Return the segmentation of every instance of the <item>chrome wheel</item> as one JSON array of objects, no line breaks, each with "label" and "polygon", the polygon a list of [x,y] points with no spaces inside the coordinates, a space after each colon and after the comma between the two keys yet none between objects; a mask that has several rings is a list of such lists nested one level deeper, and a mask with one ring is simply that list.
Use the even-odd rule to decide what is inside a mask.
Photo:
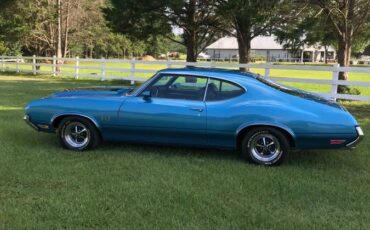
[{"label": "chrome wheel", "polygon": [[66,142],[71,146],[75,148],[82,148],[88,145],[90,141],[90,130],[83,124],[79,122],[72,122],[65,126],[63,138]]},{"label": "chrome wheel", "polygon": [[267,163],[272,163],[278,160],[281,156],[283,152],[281,148],[279,140],[274,135],[267,133],[258,133],[251,137],[251,138],[249,142],[249,150],[253,157],[260,161]]}]

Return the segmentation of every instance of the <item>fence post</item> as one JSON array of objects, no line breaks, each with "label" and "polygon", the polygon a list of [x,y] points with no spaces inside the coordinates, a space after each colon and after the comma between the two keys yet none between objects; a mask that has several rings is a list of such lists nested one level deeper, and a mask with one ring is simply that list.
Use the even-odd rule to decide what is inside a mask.
[{"label": "fence post", "polygon": [[103,58],[105,57],[101,58],[101,81],[105,81],[105,58]]},{"label": "fence post", "polygon": [[1,59],[2,67],[2,72],[5,72],[5,59],[2,55]]},{"label": "fence post", "polygon": [[334,69],[332,75],[332,84],[331,95],[336,102],[336,98],[338,86],[337,82],[339,74],[339,72],[337,68],[339,68],[339,64],[335,64],[334,66],[333,64]]},{"label": "fence post", "polygon": [[78,79],[79,77],[79,58],[77,55],[75,63],[75,79]]},{"label": "fence post", "polygon": [[54,54],[53,59],[52,69],[53,77],[57,76],[56,75],[56,57]]},{"label": "fence post", "polygon": [[170,60],[171,59],[167,58],[167,68],[171,68],[173,66],[169,63],[168,62],[170,62]]},{"label": "fence post", "polygon": [[36,55],[33,55],[32,62],[32,67],[33,75],[36,75],[37,74],[36,63]]},{"label": "fence post", "polygon": [[265,70],[264,78],[265,76],[265,78],[269,78],[270,76],[270,69],[268,65],[266,65]]},{"label": "fence post", "polygon": [[132,80],[131,81],[131,85],[134,85],[135,84],[135,80],[133,80],[135,77],[135,59],[132,59],[131,66],[131,76]]},{"label": "fence post", "polygon": [[16,72],[19,73],[19,60],[20,60],[18,56],[16,58]]},{"label": "fence post", "polygon": [[213,60],[211,60],[211,68],[215,68],[215,61]]}]

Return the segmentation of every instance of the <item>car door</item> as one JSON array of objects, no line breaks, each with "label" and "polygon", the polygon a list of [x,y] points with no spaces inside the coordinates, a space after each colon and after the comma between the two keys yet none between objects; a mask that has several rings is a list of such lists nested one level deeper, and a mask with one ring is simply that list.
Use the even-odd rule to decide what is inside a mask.
[{"label": "car door", "polygon": [[207,130],[208,146],[234,148],[236,143],[235,137],[236,131],[245,117],[245,112],[239,109],[241,101],[240,102],[240,97],[246,92],[244,88],[234,83],[228,81],[210,78],[208,82],[207,94],[205,98],[205,102],[207,107]]},{"label": "car door", "polygon": [[201,145],[206,144],[206,109],[204,101],[204,95],[207,82],[207,78],[192,76],[170,75],[163,74],[156,77],[139,95],[128,98],[119,111],[119,121],[121,130],[120,134],[123,139],[133,141],[156,143],[169,143],[178,144]]}]

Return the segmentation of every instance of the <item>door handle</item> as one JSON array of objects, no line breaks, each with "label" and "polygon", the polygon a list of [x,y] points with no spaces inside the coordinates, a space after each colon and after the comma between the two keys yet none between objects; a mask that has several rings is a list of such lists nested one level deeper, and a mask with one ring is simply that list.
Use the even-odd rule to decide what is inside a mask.
[{"label": "door handle", "polygon": [[190,108],[190,110],[194,111],[201,112],[205,109],[201,108],[197,108],[193,107],[195,108]]}]

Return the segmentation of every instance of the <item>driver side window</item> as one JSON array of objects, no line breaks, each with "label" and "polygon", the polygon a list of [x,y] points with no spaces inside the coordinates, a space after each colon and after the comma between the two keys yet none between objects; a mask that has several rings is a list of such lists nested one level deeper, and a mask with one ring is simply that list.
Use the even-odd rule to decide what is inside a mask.
[{"label": "driver side window", "polygon": [[150,91],[153,98],[161,98],[176,99],[193,100],[197,100],[202,101],[204,97],[205,90],[207,83],[207,78],[205,77],[192,76],[182,75],[161,75],[150,85],[145,89]]}]

